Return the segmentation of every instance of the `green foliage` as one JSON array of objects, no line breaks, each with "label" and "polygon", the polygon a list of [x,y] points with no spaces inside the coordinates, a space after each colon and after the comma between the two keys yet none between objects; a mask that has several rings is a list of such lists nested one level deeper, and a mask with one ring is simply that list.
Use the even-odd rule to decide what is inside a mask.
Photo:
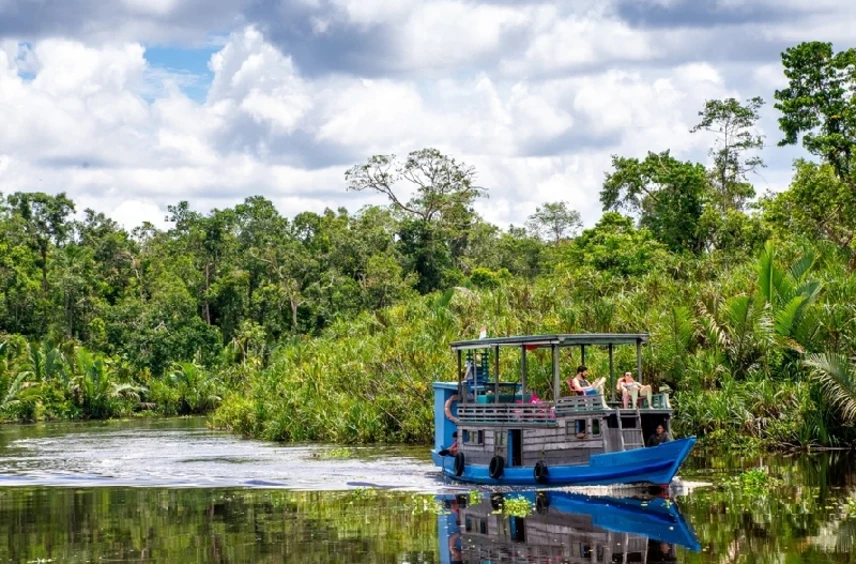
[{"label": "green foliage", "polygon": [[635,228],[631,219],[614,212],[606,212],[594,228],[586,230],[570,245],[566,246],[562,251],[563,260],[561,264],[566,268],[577,271],[581,265],[587,265],[597,270],[623,276],[636,276],[655,270],[667,260],[667,254],[665,248],[655,240],[649,230]]},{"label": "green foliage", "polygon": [[843,256],[850,257],[849,267],[852,271],[856,265],[856,254],[853,247],[856,230],[856,190],[849,184],[838,177],[832,164],[821,164],[799,159],[795,163],[795,174],[789,190],[773,196],[769,196],[762,202],[763,216],[766,225],[783,239],[789,239],[798,235],[814,240],[828,240],[843,251]]},{"label": "green foliage", "polygon": [[563,239],[575,236],[582,226],[581,216],[578,211],[569,208],[567,202],[553,202],[537,207],[535,213],[528,218],[527,228],[538,236],[557,244]]},{"label": "green foliage", "polygon": [[502,285],[503,281],[507,281],[511,279],[511,275],[508,270],[503,268],[498,273],[487,268],[481,267],[476,267],[472,272],[470,276],[470,280],[475,287],[490,289],[497,288]]},{"label": "green foliage", "polygon": [[703,204],[707,188],[707,178],[705,170],[700,164],[679,161],[670,156],[669,150],[658,154],[649,153],[644,160],[613,156],[612,161],[613,170],[607,173],[600,196],[604,211],[618,211],[623,209],[639,214],[641,226],[649,228],[654,237],[674,252],[686,251],[697,252],[702,249],[703,243],[700,237],[699,223],[703,210]]},{"label": "green foliage", "polygon": [[760,467],[745,471],[727,482],[730,487],[738,488],[744,493],[753,496],[762,496],[771,494],[770,488],[783,484],[781,480],[771,475],[766,468]]},{"label": "green foliage", "polygon": [[807,42],[785,50],[781,57],[785,75],[788,79],[788,87],[775,91],[776,107],[783,114],[779,119],[780,127],[785,136],[780,145],[795,145],[802,135],[802,145],[811,153],[820,157],[832,167],[838,179],[850,185],[852,190],[856,183],[853,170],[856,142],[856,59],[856,48],[834,53],[831,43]]},{"label": "green foliage", "polygon": [[853,425],[856,421],[856,367],[845,355],[832,353],[809,355],[805,360],[805,364],[813,370],[814,377],[818,379],[829,402],[839,410],[841,418],[846,424]]}]

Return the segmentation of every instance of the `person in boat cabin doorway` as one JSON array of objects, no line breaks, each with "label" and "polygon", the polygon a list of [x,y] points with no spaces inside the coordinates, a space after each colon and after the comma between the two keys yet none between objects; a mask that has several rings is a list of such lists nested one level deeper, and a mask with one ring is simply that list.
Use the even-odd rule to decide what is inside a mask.
[{"label": "person in boat cabin doorway", "polygon": [[[642,394],[648,399],[648,408],[652,407],[652,389],[650,385],[644,385],[634,379],[631,372],[627,370],[622,377],[618,379],[616,390],[622,394],[623,404],[623,408],[627,409],[629,401],[633,398],[633,392],[636,391],[636,394]],[[636,408],[636,403],[634,400],[632,408]]]},{"label": "person in boat cabin doorway", "polygon": [[647,446],[652,447],[668,442],[672,440],[670,435],[665,429],[663,424],[658,424],[656,428],[656,432],[650,436],[647,442]]},{"label": "person in boat cabin doorway", "polygon": [[605,378],[599,378],[592,383],[588,382],[588,369],[584,364],[578,367],[576,375],[569,381],[569,385],[572,391],[580,395],[599,395],[605,407],[606,407],[604,391]]}]

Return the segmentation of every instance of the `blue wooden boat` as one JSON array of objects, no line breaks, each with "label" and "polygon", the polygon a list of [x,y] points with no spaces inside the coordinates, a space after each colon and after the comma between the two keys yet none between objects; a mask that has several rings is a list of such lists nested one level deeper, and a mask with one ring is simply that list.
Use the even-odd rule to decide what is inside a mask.
[{"label": "blue wooden boat", "polygon": [[[671,439],[672,410],[667,393],[638,395],[642,380],[642,346],[648,342],[648,334],[584,334],[579,335],[540,335],[481,339],[451,343],[458,361],[458,382],[434,382],[435,406],[435,442],[431,458],[447,477],[463,482],[492,485],[560,485],[669,484],[697,441],[694,437]],[[586,347],[604,347],[608,352],[610,402],[604,389],[588,389],[588,395],[576,395],[569,386],[563,396],[562,375],[571,376],[572,372],[561,368],[562,349],[580,348],[580,365],[585,365]],[[540,401],[527,387],[528,355],[544,349],[550,350],[549,363],[552,369],[552,401]],[[614,348],[622,345],[636,345],[636,378],[628,397],[616,400],[616,381],[614,367]],[[500,350],[519,353],[520,375],[510,381],[500,379]],[[655,446],[646,446],[646,438],[654,435],[659,425],[665,431]]]},{"label": "blue wooden boat", "polygon": [[[447,510],[438,516],[438,536],[440,540],[440,562],[445,564],[500,562],[653,562],[676,561],[676,545],[698,552],[701,548],[696,535],[683,517],[674,501],[657,497],[649,499],[588,496],[558,491],[541,490],[509,493],[484,493],[481,501],[471,506],[468,495],[442,495],[437,497]],[[505,516],[502,511],[504,497],[525,497],[535,509],[529,516]]]}]

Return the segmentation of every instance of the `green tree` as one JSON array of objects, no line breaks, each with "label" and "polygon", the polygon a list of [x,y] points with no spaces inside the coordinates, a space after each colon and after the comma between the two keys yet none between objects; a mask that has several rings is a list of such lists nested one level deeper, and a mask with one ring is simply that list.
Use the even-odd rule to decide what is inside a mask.
[{"label": "green tree", "polygon": [[73,227],[69,220],[69,216],[75,211],[73,202],[66,196],[64,192],[54,196],[39,192],[28,193],[18,192],[9,196],[7,200],[8,204],[12,210],[22,221],[24,230],[33,248],[38,252],[39,258],[38,265],[41,271],[43,291],[46,295],[48,288],[48,255],[52,243],[57,246],[63,244],[72,233]]},{"label": "green tree", "polygon": [[761,204],[765,223],[784,238],[790,237],[794,234],[800,234],[810,239],[825,239],[833,243],[850,257],[849,266],[851,271],[856,269],[856,252],[854,252],[854,234],[856,234],[856,195],[848,184],[839,178],[831,164],[821,164],[799,159],[795,164],[795,173],[790,188],[783,192],[766,198]]},{"label": "green tree", "polygon": [[796,144],[802,135],[802,145],[812,154],[820,157],[832,166],[838,178],[849,185],[852,190],[856,190],[856,180],[853,167],[854,151],[856,144],[856,48],[835,53],[831,43],[807,42],[785,50],[781,57],[788,83],[787,88],[775,91],[776,107],[782,114],[779,120],[779,125],[784,134],[779,146]]},{"label": "green tree", "polygon": [[650,231],[646,228],[638,229],[634,227],[632,219],[615,212],[607,212],[593,228],[585,230],[568,248],[564,255],[563,267],[577,270],[581,264],[622,276],[632,276],[646,273],[661,265],[665,256],[665,248],[654,239]]},{"label": "green tree", "polygon": [[639,214],[641,226],[648,228],[656,238],[674,252],[686,251],[699,252],[704,246],[699,230],[699,221],[704,209],[703,203],[707,190],[707,179],[705,170],[700,164],[679,161],[670,156],[669,150],[659,154],[651,153],[643,160],[613,156],[612,161],[613,170],[607,173],[600,197],[604,211],[618,211],[623,209]]},{"label": "green tree", "polygon": [[759,117],[759,110],[765,102],[759,97],[754,97],[742,104],[734,98],[722,100],[707,100],[704,110],[699,112],[701,120],[690,132],[697,132],[703,130],[715,134],[716,142],[709,152],[713,162],[711,177],[715,191],[718,207],[722,213],[732,210],[742,210],[746,202],[755,195],[754,189],[746,176],[764,166],[763,159],[754,153],[764,148],[763,136],[759,134],[755,128]]},{"label": "green tree", "polygon": [[[412,217],[427,221],[442,221],[461,208],[469,210],[476,198],[486,194],[486,189],[475,185],[475,169],[448,156],[433,148],[426,148],[409,154],[402,164],[394,155],[376,155],[370,158],[366,164],[354,166],[344,173],[349,190],[358,191],[371,190],[387,196],[394,208]],[[415,195],[409,200],[403,200],[401,182],[408,184],[410,190],[415,190]]]},{"label": "green tree", "polygon": [[539,237],[549,239],[557,244],[563,239],[576,236],[582,225],[581,217],[578,211],[569,208],[565,201],[547,203],[537,207],[535,213],[528,217],[527,228]]}]

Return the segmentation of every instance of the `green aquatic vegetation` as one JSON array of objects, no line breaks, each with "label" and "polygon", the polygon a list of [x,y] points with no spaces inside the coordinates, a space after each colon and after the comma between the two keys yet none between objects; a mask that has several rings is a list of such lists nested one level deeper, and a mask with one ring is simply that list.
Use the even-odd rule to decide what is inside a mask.
[{"label": "green aquatic vegetation", "polygon": [[483,499],[483,493],[479,490],[471,490],[468,494],[468,500],[470,505],[477,505],[481,503]]},{"label": "green aquatic vegetation", "polygon": [[311,453],[309,457],[317,459],[342,460],[354,457],[357,452],[353,449],[345,447],[333,447],[331,448],[320,449]]},{"label": "green aquatic vegetation", "polygon": [[726,484],[730,487],[737,489],[744,493],[751,495],[765,495],[770,493],[770,489],[779,486],[783,483],[781,479],[771,475],[766,468],[756,468],[742,472],[737,476],[727,480]]}]

